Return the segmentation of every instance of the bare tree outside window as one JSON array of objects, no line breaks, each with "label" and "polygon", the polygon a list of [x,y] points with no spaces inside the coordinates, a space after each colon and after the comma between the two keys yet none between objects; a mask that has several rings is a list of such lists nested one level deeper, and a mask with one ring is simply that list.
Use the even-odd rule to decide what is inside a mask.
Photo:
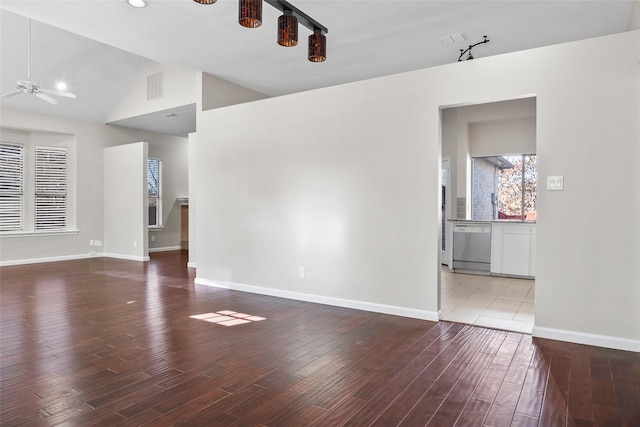
[{"label": "bare tree outside window", "polygon": [[515,167],[507,169],[501,169],[498,174],[497,191],[498,213],[498,218],[505,219],[522,219],[531,220],[535,219],[537,192],[537,164],[535,155],[524,155],[520,156],[503,156]]}]

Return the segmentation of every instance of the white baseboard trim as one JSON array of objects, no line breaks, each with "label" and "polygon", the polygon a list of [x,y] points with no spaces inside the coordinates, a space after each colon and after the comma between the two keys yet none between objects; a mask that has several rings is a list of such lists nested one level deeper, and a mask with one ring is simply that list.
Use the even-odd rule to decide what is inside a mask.
[{"label": "white baseboard trim", "polygon": [[182,250],[182,247],[180,246],[171,246],[169,247],[149,248],[148,251],[149,253],[158,252],[171,251]]},{"label": "white baseboard trim", "polygon": [[434,312],[403,307],[367,302],[310,294],[244,284],[212,280],[196,277],[195,284],[247,292],[283,298],[353,309],[425,320],[438,322],[438,313]]},{"label": "white baseboard trim", "polygon": [[187,265],[188,268],[197,268],[196,265],[196,263],[194,262],[188,262]]},{"label": "white baseboard trim", "polygon": [[84,259],[96,257],[102,255],[93,254],[90,253],[86,254],[82,254],[62,256],[39,258],[27,259],[0,261],[0,267],[4,266],[23,265],[41,263],[45,263],[63,261]]},{"label": "white baseboard trim", "polygon": [[534,326],[532,334],[535,337],[550,339],[555,340],[608,348],[636,352],[640,352],[640,341],[617,337],[608,336],[556,329]]},{"label": "white baseboard trim", "polygon": [[136,256],[120,254],[106,253],[102,253],[97,255],[99,256],[127,260],[145,262],[150,261],[150,257],[148,256]]}]

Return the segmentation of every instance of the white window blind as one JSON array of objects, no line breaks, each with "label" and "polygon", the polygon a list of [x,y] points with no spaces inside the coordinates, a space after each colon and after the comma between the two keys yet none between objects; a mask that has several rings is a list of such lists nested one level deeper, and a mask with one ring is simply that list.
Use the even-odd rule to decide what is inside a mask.
[{"label": "white window blind", "polygon": [[21,145],[5,143],[0,143],[0,231],[15,231],[22,230],[24,226],[24,159],[25,155],[24,147]]},{"label": "white window blind", "polygon": [[67,152],[66,148],[50,147],[36,147],[35,154],[35,230],[55,230],[66,229],[67,221]]}]

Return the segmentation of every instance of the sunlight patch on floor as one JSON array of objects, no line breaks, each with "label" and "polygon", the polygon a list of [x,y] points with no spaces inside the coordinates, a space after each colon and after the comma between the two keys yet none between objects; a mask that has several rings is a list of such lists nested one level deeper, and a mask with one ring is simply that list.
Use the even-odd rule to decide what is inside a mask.
[{"label": "sunlight patch on floor", "polygon": [[214,313],[207,313],[189,316],[191,319],[203,320],[212,323],[214,323],[225,326],[232,326],[265,320],[265,318],[244,313],[239,313],[228,310],[225,310]]}]

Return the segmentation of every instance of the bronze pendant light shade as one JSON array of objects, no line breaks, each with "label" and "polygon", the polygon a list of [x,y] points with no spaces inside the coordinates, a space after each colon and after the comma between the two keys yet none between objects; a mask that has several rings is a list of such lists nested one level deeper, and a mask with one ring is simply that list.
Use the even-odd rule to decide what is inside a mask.
[{"label": "bronze pendant light shade", "polygon": [[205,5],[210,5],[216,3],[217,0],[193,0],[197,3]]},{"label": "bronze pendant light shade", "polygon": [[283,15],[278,18],[278,39],[277,41],[279,45],[287,47],[294,46],[298,45],[298,19],[294,16],[290,10],[285,10]]},{"label": "bronze pendant light shade", "polygon": [[262,0],[240,0],[239,5],[239,21],[240,25],[249,28],[256,28],[262,25]]},{"label": "bronze pendant light shade", "polygon": [[308,51],[308,57],[309,61],[314,62],[322,62],[326,60],[326,37],[321,30],[314,29],[314,33],[309,36]]}]

